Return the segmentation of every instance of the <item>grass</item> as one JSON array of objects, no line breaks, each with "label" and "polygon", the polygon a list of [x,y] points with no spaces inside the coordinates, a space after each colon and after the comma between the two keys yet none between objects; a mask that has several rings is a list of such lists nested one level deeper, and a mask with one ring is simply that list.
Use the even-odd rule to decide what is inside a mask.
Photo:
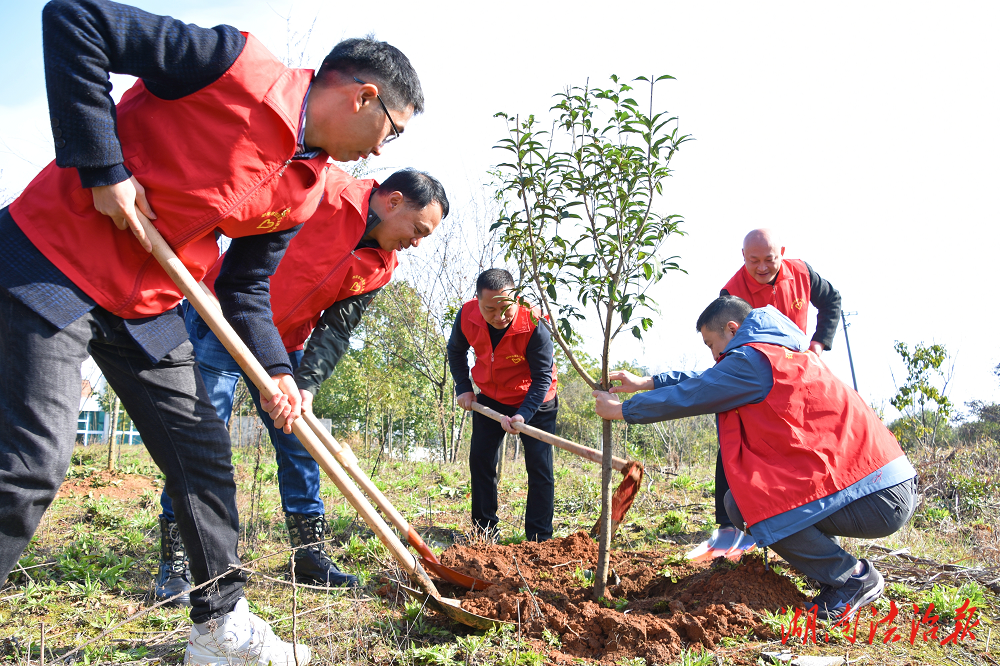
[{"label": "grass", "polygon": [[[115,476],[104,475],[104,446],[76,449],[68,478],[101,480],[87,492],[56,500],[47,512],[34,539],[0,594],[0,664],[37,665],[43,625],[47,663],[72,649],[82,648],[73,658],[82,663],[180,663],[189,628],[186,611],[164,607],[148,610],[158,555],[158,493],[163,481],[143,448],[124,447]],[[265,617],[284,638],[291,639],[294,596],[296,638],[312,647],[316,664],[508,664],[517,666],[546,663],[548,653],[560,648],[563,637],[549,630],[539,642],[520,641],[516,631],[477,632],[429,618],[419,605],[402,598],[384,598],[373,593],[399,572],[386,550],[329,481],[323,484],[333,555],[343,569],[359,575],[366,586],[361,590],[325,593],[291,586],[287,579],[287,533],[275,483],[276,469],[268,442],[238,450],[235,457],[242,532],[239,554],[254,573],[246,589],[253,610]],[[970,567],[1000,566],[996,530],[1000,508],[996,477],[972,451],[956,455],[949,468],[937,465],[930,479],[917,519],[895,535],[872,542],[844,539],[848,550],[872,556],[871,542],[890,549],[908,548],[911,556]],[[650,484],[638,497],[615,541],[615,548],[656,551],[664,557],[662,576],[673,578],[685,552],[714,526],[714,453],[704,454],[703,466],[676,468],[669,482]],[[418,530],[433,526],[436,534],[464,535],[469,527],[469,493],[467,465],[383,460],[375,481]],[[937,580],[893,580],[876,608],[884,615],[892,599],[900,609],[934,604],[943,628],[954,625],[954,611],[968,598],[980,611],[984,636],[998,612],[994,593],[978,584],[942,577]],[[591,528],[600,510],[599,466],[559,452],[555,457],[556,497],[555,536]],[[882,663],[990,663],[981,656],[985,639],[959,647],[901,641],[888,646],[852,644],[836,632],[830,642],[814,649]],[[525,538],[522,531],[526,478],[522,460],[505,464],[499,499],[502,543],[517,543]],[[748,636],[725,639],[714,653],[686,649],[675,664],[754,664],[768,644]],[[154,478],[159,488],[130,494],[121,491],[130,474]],[[763,614],[759,621],[779,637],[792,615],[776,613]],[[573,575],[577,586],[591,587],[593,573],[578,567]],[[609,663],[639,666],[643,659],[620,659]],[[807,582],[786,570],[803,590]],[[355,447],[366,470],[372,465]]]}]

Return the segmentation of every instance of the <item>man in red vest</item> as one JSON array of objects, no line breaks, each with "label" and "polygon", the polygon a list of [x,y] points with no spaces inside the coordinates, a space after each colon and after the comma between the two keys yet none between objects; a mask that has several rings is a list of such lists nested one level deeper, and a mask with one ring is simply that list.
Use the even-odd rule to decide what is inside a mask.
[{"label": "man in red vest", "polygon": [[[3,373],[0,425],[0,581],[7,578],[59,488],[71,456],[79,409],[80,366],[90,353],[142,434],[143,442],[165,476],[165,490],[175,501],[178,529],[189,555],[194,582],[207,585],[191,594],[193,625],[184,662],[305,664],[310,650],[278,640],[265,622],[248,611],[237,553],[238,520],[229,435],[207,398],[179,311],[181,293],[151,255],[139,216],[150,218],[197,280],[202,278],[218,257],[215,232],[234,238],[216,288],[223,310],[283,392],[265,407],[281,428],[298,415],[300,399],[287,354],[272,320],[266,284],[291,238],[320,204],[328,159],[351,160],[378,152],[424,104],[419,82],[407,58],[393,46],[368,39],[344,40],[333,49],[318,72],[286,68],[253,37],[224,24],[209,30],[105,0],[53,0],[42,11],[43,46],[50,119],[57,156],[0,215],[0,367]],[[109,72],[134,75],[140,78],[115,106],[109,93]]]},{"label": "man in red vest", "polygon": [[[822,583],[821,591],[811,602],[821,619],[842,619],[880,596],[885,579],[868,560],[858,560],[840,546],[838,537],[879,538],[896,532],[908,521],[917,505],[916,474],[892,434],[857,393],[840,381],[808,347],[807,340],[795,324],[772,306],[756,309],[735,296],[717,298],[698,318],[697,329],[718,363],[703,373],[672,372],[643,378],[618,370],[610,378],[622,382],[607,392],[594,392],[598,414],[604,418],[646,423],[716,412],[723,459],[731,487],[724,499],[730,520],[754,536],[759,546],[772,548],[800,572]],[[612,394],[645,391],[621,403]]]},{"label": "man in red vest", "polygon": [[[510,272],[500,269],[488,269],[477,278],[476,298],[465,303],[457,316],[447,347],[449,363],[459,406],[469,411],[474,400],[505,415],[501,424],[475,411],[472,416],[472,435],[469,458],[472,496],[472,516],[474,528],[493,539],[498,531],[497,469],[502,441],[506,433],[517,434],[511,423],[525,423],[553,434],[558,411],[557,376],[550,333],[540,321],[541,312],[518,305],[513,299],[514,282]],[[524,529],[526,540],[543,541],[551,538],[554,503],[553,459],[551,446],[521,433],[528,484]],[[470,346],[474,351],[476,359],[471,375],[480,392],[478,396],[473,390],[467,356]]]},{"label": "man in red vest", "polygon": [[[733,295],[742,298],[756,308],[771,305],[794,322],[803,333],[807,333],[807,315],[810,302],[817,308],[816,328],[808,347],[818,355],[830,349],[840,320],[841,306],[841,295],[804,260],[783,258],[785,250],[771,229],[755,229],[748,233],[743,244],[744,264],[722,289],[719,296]],[[722,555],[734,558],[755,545],[753,538],[730,523],[724,504],[724,497],[730,486],[724,472],[720,450],[716,466],[716,519],[720,526],[709,540],[699,546],[688,555],[693,559],[711,558]]]},{"label": "man in red vest", "polygon": [[[292,242],[270,282],[270,295],[275,304],[273,317],[294,370],[294,377],[303,399],[303,409],[308,409],[321,384],[330,376],[351,342],[349,336],[378,292],[388,283],[398,262],[396,252],[419,245],[422,239],[430,235],[449,212],[449,203],[442,184],[426,173],[408,169],[392,173],[380,186],[372,179],[359,180],[332,166],[327,177],[325,197],[313,217]],[[341,572],[325,551],[325,507],[320,494],[320,468],[295,435],[275,427],[261,407],[259,391],[246,381],[275,449],[280,497],[294,552],[294,575],[299,582],[328,586],[357,586],[357,577]],[[194,308],[186,308],[186,324],[210,401],[224,423],[228,425],[241,369]],[[190,586],[183,545],[177,537],[172,499],[164,492],[161,496],[161,560],[153,594],[160,600],[172,598],[183,604]],[[225,259],[225,254],[205,279],[210,290]]]}]

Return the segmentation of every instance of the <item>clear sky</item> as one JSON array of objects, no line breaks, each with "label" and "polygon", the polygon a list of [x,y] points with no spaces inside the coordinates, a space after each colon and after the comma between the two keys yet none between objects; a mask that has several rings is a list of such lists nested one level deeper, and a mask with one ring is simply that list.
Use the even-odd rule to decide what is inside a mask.
[{"label": "clear sky", "polygon": [[[609,75],[671,74],[678,79],[658,87],[658,98],[696,140],[685,145],[674,161],[662,212],[683,214],[688,236],[669,241],[665,251],[679,255],[688,275],[670,275],[654,292],[663,312],[644,345],[623,341],[613,355],[659,370],[708,366],[712,362],[693,326],[698,314],[741,264],[740,243],[748,229],[767,225],[782,232],[789,257],[803,258],[841,291],[846,311],[856,312],[849,332],[860,391],[868,401],[886,405],[902,370],[892,347],[894,341],[944,343],[956,360],[951,395],[959,404],[971,399],[1000,400],[1000,381],[990,372],[1000,361],[1000,346],[993,334],[1000,322],[991,292],[993,263],[1000,240],[1000,87],[998,83],[1000,3],[848,2],[837,3],[653,2],[367,3],[141,0],[140,7],[202,25],[229,23],[255,34],[279,56],[285,56],[290,33],[303,34],[315,18],[303,66],[315,67],[337,39],[371,33],[401,48],[414,62],[424,85],[428,108],[373,166],[388,169],[413,165],[442,179],[457,211],[481,190],[487,169],[501,158],[492,148],[505,130],[495,111],[544,114],[564,85],[605,84]],[[42,75],[39,0],[5,1],[0,10],[0,78],[6,86],[0,101],[0,187],[13,195],[52,157]],[[824,358],[839,376],[851,382],[842,330]]]}]

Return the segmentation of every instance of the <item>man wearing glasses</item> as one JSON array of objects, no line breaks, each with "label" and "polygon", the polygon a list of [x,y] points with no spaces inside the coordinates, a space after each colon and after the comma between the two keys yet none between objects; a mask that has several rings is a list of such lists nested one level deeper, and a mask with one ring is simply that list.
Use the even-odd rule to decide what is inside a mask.
[{"label": "man wearing glasses", "polygon": [[[328,173],[325,196],[313,218],[294,239],[270,282],[274,320],[290,359],[303,400],[303,409],[310,409],[313,397],[350,346],[350,334],[379,290],[388,283],[398,262],[396,252],[415,247],[435,230],[450,209],[443,185],[427,173],[406,169],[390,175],[380,187],[374,180],[359,180],[334,167]],[[313,585],[353,587],[359,583],[355,576],[341,572],[325,551],[326,510],[320,494],[321,469],[294,434],[275,427],[260,408],[260,394],[250,381],[245,380],[275,449],[280,497],[294,552],[294,574],[297,581]],[[187,307],[185,319],[208,395],[222,421],[228,425],[241,369],[195,309]],[[182,544],[176,537],[176,525],[171,499],[165,492],[161,497],[161,560],[154,593],[159,601],[177,596],[175,603],[185,604],[190,583]],[[213,287],[224,257],[206,277],[205,284]]]},{"label": "man wearing glasses", "polygon": [[[184,663],[306,664],[310,649],[277,640],[267,623],[250,613],[242,590],[245,579],[236,551],[238,521],[229,436],[207,397],[179,311],[180,291],[153,258],[139,216],[151,219],[196,279],[201,279],[218,258],[215,232],[234,238],[216,288],[224,313],[282,390],[268,409],[279,428],[299,416],[300,400],[288,356],[272,320],[267,283],[299,225],[312,217],[323,193],[328,157],[344,162],[378,154],[386,138],[401,131],[412,115],[423,110],[423,94],[415,71],[399,49],[370,39],[349,39],[335,46],[318,72],[286,68],[253,37],[225,24],[207,29],[105,0],[53,0],[41,12],[48,103],[56,157],[0,215],[0,371],[7,380],[0,386],[0,582],[11,572],[62,482],[71,456],[78,415],[81,365],[90,353],[135,423],[151,456],[163,472],[196,584],[214,582],[191,593],[193,625]],[[115,106],[109,93],[109,72],[134,75],[140,79]]]}]

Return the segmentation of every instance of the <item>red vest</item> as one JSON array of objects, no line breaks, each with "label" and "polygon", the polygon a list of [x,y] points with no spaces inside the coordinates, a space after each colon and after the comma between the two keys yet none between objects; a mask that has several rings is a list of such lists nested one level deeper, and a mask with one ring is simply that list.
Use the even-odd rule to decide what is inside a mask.
[{"label": "red vest", "polygon": [[771,304],[791,320],[805,333],[807,328],[807,318],[811,292],[811,282],[808,270],[804,261],[797,259],[784,259],[782,263],[773,285],[758,283],[743,266],[723,288],[730,294],[748,302],[755,308],[761,308]]},{"label": "red vest", "polygon": [[[141,184],[158,219],[153,222],[196,279],[202,279],[219,255],[212,231],[218,229],[231,238],[287,229],[310,218],[320,200],[328,156],[323,153],[309,161],[289,161],[294,154],[302,101],[313,77],[311,71],[286,68],[253,37],[247,34],[246,46],[231,68],[213,84],[178,100],[163,100],[149,93],[140,79],[123,97],[117,108],[118,133],[126,166]],[[126,319],[157,315],[176,306],[183,296],[152,255],[145,252],[130,231],[119,231],[110,219],[94,210],[91,190],[82,188],[75,168],[58,168],[53,161],[37,176],[10,208],[11,215],[33,244],[69,278],[102,307]]]},{"label": "red vest", "polygon": [[[473,380],[483,394],[506,405],[519,406],[526,396],[531,385],[530,369],[524,355],[528,342],[536,327],[537,321],[542,315],[536,308],[530,309],[521,306],[505,334],[494,351],[487,324],[481,313],[477,299],[464,303],[461,313],[461,330],[476,353],[476,362],[471,372]],[[553,361],[551,385],[544,399],[545,403],[554,398],[557,391],[557,371]],[[537,320],[532,321],[532,312]]]},{"label": "red vest", "polygon": [[767,357],[772,367],[774,384],[766,398],[760,403],[747,405],[719,414],[718,421],[723,463],[732,493],[745,520],[750,525],[845,489],[904,454],[892,434],[859,395],[834,376],[818,356],[809,352],[794,352],[774,344],[749,343]]},{"label": "red vest", "polygon": [[[366,248],[354,250],[365,232],[371,191],[378,184],[373,179],[359,180],[336,168],[331,168],[328,173],[323,200],[313,216],[294,238],[270,281],[270,289],[273,318],[287,351],[300,350],[318,322],[323,311],[335,302],[374,290],[388,283],[398,263],[395,250],[386,252],[380,248]],[[221,257],[205,278],[206,285],[214,292],[214,284],[222,264]]]}]

